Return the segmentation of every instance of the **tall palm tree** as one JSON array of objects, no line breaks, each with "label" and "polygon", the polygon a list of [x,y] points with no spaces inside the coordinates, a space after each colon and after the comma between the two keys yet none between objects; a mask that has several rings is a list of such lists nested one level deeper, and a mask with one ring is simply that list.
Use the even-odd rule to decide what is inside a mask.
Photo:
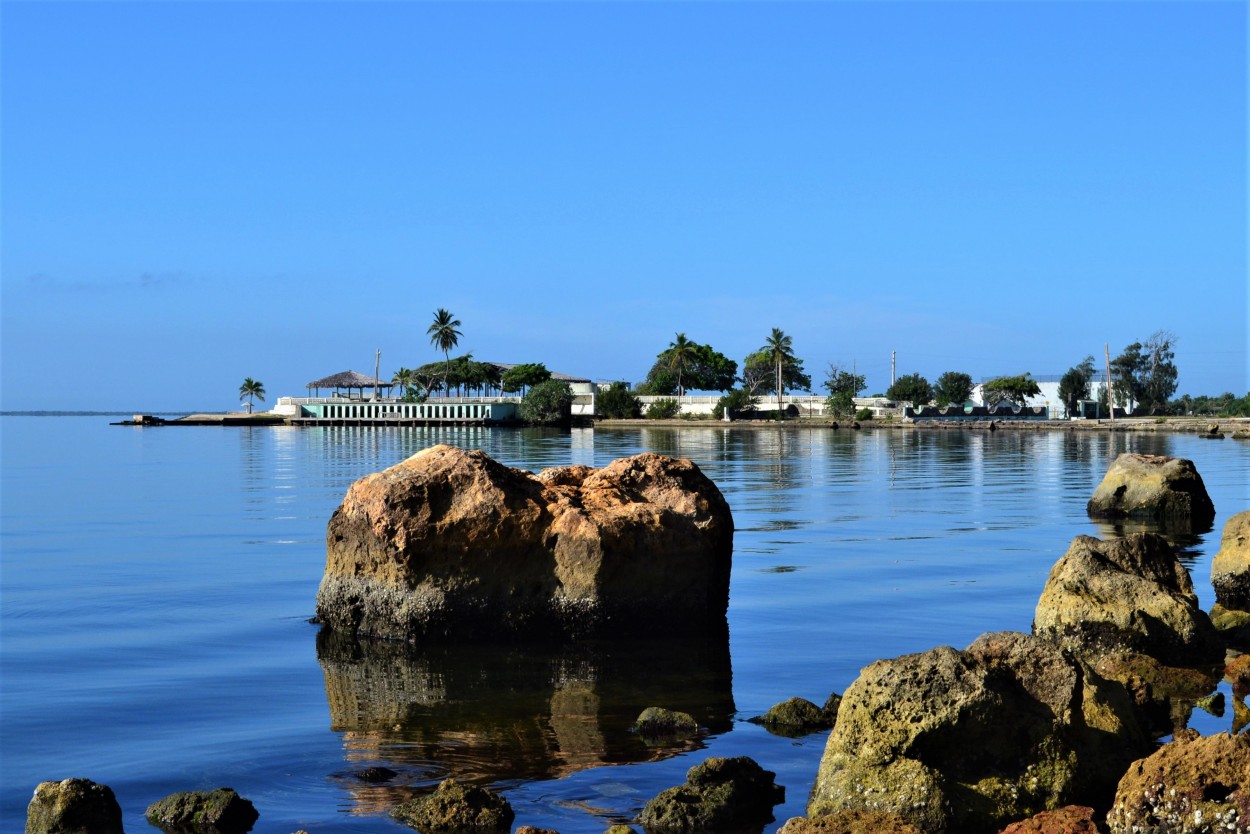
[{"label": "tall palm tree", "polygon": [[781,411],[781,399],[784,394],[783,385],[783,367],[793,361],[794,357],[791,337],[785,334],[779,329],[774,327],[761,351],[769,355],[775,367],[776,377],[777,406],[779,416]]},{"label": "tall palm tree", "polygon": [[265,389],[262,382],[246,377],[239,389],[240,395],[248,397],[248,413],[251,413],[253,406],[253,398],[257,398],[264,402]]},{"label": "tall palm tree", "polygon": [[433,322],[427,330],[427,334],[431,337],[431,344],[444,352],[445,358],[445,376],[450,370],[449,350],[457,346],[461,333],[457,328],[462,324],[459,320],[454,318],[452,313],[443,308],[438,308],[435,313]]},{"label": "tall palm tree", "polygon": [[669,358],[668,366],[670,370],[675,370],[677,374],[678,396],[684,396],[685,390],[682,383],[683,371],[687,368],[693,357],[696,344],[687,339],[685,333],[677,333],[675,340],[671,342],[668,350]]}]

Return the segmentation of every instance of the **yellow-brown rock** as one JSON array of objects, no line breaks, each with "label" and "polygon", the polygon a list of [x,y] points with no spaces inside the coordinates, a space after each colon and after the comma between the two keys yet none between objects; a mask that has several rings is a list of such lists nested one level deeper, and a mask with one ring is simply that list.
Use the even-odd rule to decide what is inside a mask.
[{"label": "yellow-brown rock", "polygon": [[1221,546],[1212,563],[1212,581],[1215,589],[1217,602],[1226,608],[1243,611],[1250,611],[1250,511],[1245,511],[1232,516],[1226,524],[1222,535]]},{"label": "yellow-brown rock", "polygon": [[1127,653],[1146,654],[1169,666],[1197,666],[1219,663],[1225,651],[1211,620],[1199,607],[1190,576],[1165,538],[1153,533],[1132,533],[1122,539],[1104,541],[1088,536],[1078,536],[1052,568],[1038,602],[1032,632],[1093,661],[1106,654]]},{"label": "yellow-brown rock", "polygon": [[1215,517],[1215,509],[1200,475],[1190,460],[1179,458],[1123,452],[1112,463],[1087,505],[1088,514],[1096,518],[1119,519],[1123,518],[1157,522],[1168,530],[1207,530]]},{"label": "yellow-brown rock", "polygon": [[374,636],[410,640],[521,635],[536,636],[663,633],[725,623],[733,530],[732,513],[720,492],[693,462],[649,453],[618,460],[599,470],[583,466],[558,467],[536,475],[499,464],[483,453],[439,445],[354,483],[327,526],[327,567],[318,596],[318,617],[331,628]]}]

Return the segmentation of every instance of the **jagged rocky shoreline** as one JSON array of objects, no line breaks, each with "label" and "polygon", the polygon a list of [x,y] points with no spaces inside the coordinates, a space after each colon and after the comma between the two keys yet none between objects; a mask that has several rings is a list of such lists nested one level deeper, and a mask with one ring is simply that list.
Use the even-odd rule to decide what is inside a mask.
[{"label": "jagged rocky shoreline", "polygon": [[[823,708],[792,698],[759,719],[772,729],[798,733],[833,724],[807,808],[808,816],[787,821],[784,833],[915,832],[938,834],[1106,832],[1110,834],[1250,832],[1250,709],[1250,510],[1229,518],[1211,573],[1218,605],[1202,612],[1189,573],[1163,534],[1208,530],[1215,512],[1192,462],[1155,456],[1121,455],[1090,500],[1090,516],[1155,525],[1160,532],[1132,532],[1108,541],[1079,535],[1054,566],[1040,594],[1031,634],[990,631],[962,650],[947,646],[874,663]],[[690,462],[643,454],[603,468],[563,467],[536,476],[503,467],[481,454],[439,446],[354,485],[328,527],[326,579],[318,596],[318,616],[330,631],[412,642],[508,635],[607,636],[628,625],[690,630],[724,622],[732,544],[732,517],[718,489]],[[649,801],[635,823],[650,834],[759,831],[785,793],[773,774],[748,759],[711,758],[690,769],[686,781]],[[27,834],[121,832],[120,812],[109,788],[77,779],[40,784],[28,812]],[[394,816],[426,834],[444,831],[507,831],[515,818],[505,799],[484,788],[467,788],[450,779],[434,792],[395,809]],[[214,796],[185,794],[150,806],[148,820],[167,831],[247,831],[255,821],[236,795],[213,791]],[[1196,705],[1223,714],[1214,692],[1222,678],[1232,685],[1231,731],[1204,737],[1186,727]],[[695,724],[668,713],[669,730]]]}]

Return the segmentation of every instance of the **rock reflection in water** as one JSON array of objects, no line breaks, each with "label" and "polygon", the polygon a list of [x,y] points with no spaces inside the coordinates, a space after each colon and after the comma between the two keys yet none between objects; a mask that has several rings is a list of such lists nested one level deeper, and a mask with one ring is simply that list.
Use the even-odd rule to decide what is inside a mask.
[{"label": "rock reflection in water", "polygon": [[[479,784],[555,778],[586,768],[661,759],[704,745],[700,738],[651,747],[629,730],[640,711],[652,705],[689,712],[710,735],[729,731],[734,713],[727,632],[690,639],[583,643],[555,645],[446,646],[416,647],[404,644],[361,641],[323,629],[317,640],[318,658],[325,675],[332,730],[342,733],[348,767],[339,776],[354,798],[356,813],[375,813],[389,809],[449,776]],[[369,784],[350,775],[379,764],[399,773],[384,784]]]}]

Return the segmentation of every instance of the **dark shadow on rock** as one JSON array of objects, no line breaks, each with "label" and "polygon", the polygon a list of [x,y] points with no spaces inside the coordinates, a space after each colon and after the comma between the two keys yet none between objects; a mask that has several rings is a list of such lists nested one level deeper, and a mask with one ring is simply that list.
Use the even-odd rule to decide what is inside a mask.
[{"label": "dark shadow on rock", "polygon": [[[555,778],[592,767],[662,759],[704,746],[703,737],[730,731],[734,712],[727,630],[695,638],[547,644],[522,643],[418,647],[405,643],[363,641],[324,628],[317,637],[318,658],[324,672],[332,730],[343,734],[348,769],[385,765],[406,777],[378,784],[343,780],[362,811],[386,811],[449,776],[470,784]],[[702,729],[700,734],[665,745],[650,745],[631,730],[642,709],[657,703],[691,714]]]}]

